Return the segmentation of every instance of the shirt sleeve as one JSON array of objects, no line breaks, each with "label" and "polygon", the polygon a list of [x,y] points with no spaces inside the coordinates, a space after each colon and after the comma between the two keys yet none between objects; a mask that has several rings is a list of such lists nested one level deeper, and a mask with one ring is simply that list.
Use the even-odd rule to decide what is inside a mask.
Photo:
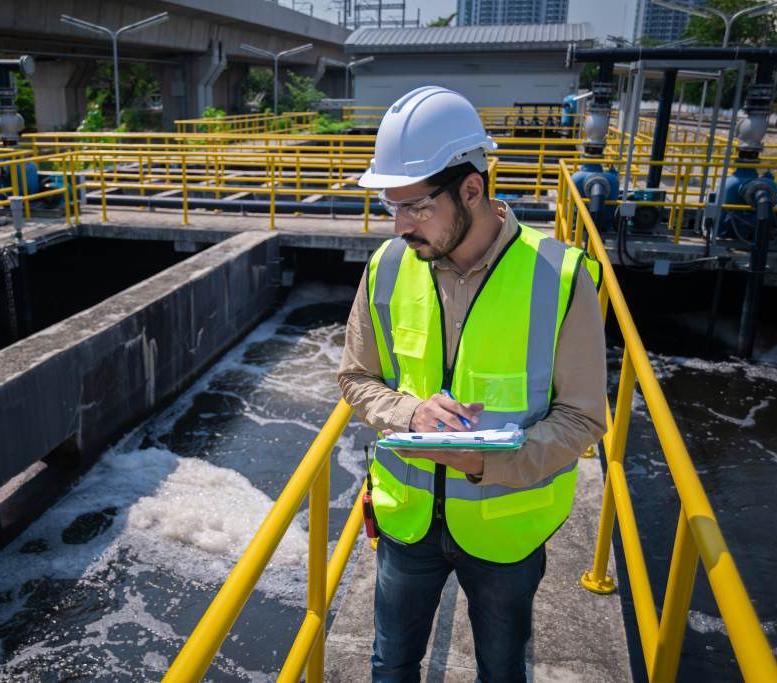
[{"label": "shirt sleeve", "polygon": [[518,451],[485,453],[484,469],[480,484],[499,484],[515,488],[523,488],[537,484],[572,464],[590,446],[598,442],[605,432],[606,354],[604,331],[596,289],[587,269],[580,267],[571,304],[561,328],[557,345],[553,376],[553,396],[548,414],[526,430],[527,441]]},{"label": "shirt sleeve", "polygon": [[389,429],[396,431],[409,431],[411,419],[416,408],[422,400],[393,390],[383,382],[380,362],[369,307],[365,269],[347,322],[344,349],[337,377],[344,399],[352,406],[359,419],[378,431]]}]

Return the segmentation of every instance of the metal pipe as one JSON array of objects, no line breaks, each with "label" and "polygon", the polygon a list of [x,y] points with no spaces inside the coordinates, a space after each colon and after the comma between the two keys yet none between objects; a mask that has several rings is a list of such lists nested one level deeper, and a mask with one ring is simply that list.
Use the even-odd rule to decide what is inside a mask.
[{"label": "metal pipe", "polygon": [[734,101],[732,111],[732,119],[729,128],[723,166],[721,173],[721,178],[716,189],[716,207],[713,226],[710,239],[712,246],[716,245],[717,234],[722,214],[722,208],[724,196],[723,190],[725,181],[729,168],[735,130],[735,122],[736,116],[741,106],[742,94],[745,71],[745,64],[741,61],[738,68],[738,75]]},{"label": "metal pipe", "polygon": [[627,160],[623,186],[622,197],[623,201],[628,201],[628,194],[631,176],[635,138],[638,126],[639,112],[639,108],[638,104],[641,100],[641,96],[644,85],[645,74],[644,63],[640,62],[638,68],[637,76],[634,80],[632,94],[630,100],[633,106],[630,112],[631,121],[629,139],[629,144],[627,152]]},{"label": "metal pipe", "polygon": [[710,61],[731,60],[745,60],[749,62],[777,62],[777,48],[731,47],[699,47],[667,48],[663,47],[649,48],[578,48],[572,44],[568,54],[568,63],[583,62],[608,62],[673,59]]},{"label": "metal pipe", "polygon": [[[270,212],[271,200],[244,200],[236,201],[225,199],[188,197],[185,203],[189,209],[195,208],[216,210],[251,211],[257,213]],[[141,206],[146,207],[180,209],[183,204],[183,197],[162,197],[131,195],[108,195],[105,199],[106,204],[113,206]],[[311,203],[300,201],[275,199],[274,205],[276,213],[287,214],[299,212],[317,215],[323,215],[332,213],[333,206],[331,201]],[[518,220],[552,221],[555,217],[555,210],[511,206]],[[335,214],[348,215],[362,215],[364,211],[364,202],[344,199],[336,201],[334,208]],[[373,199],[370,203],[370,213],[376,215],[387,215],[380,202]],[[103,197],[87,196],[87,203],[91,205],[100,205]]]},{"label": "metal pipe", "polygon": [[755,195],[756,213],[757,218],[754,240],[751,250],[748,276],[740,322],[737,346],[738,355],[749,360],[753,353],[761,291],[767,262],[769,229],[772,219],[773,202],[769,192],[765,190],[757,190]]},{"label": "metal pipe", "polygon": [[[677,69],[670,69],[665,71],[656,119],[651,155],[651,161],[663,161],[671,117],[671,111],[677,74]],[[648,188],[659,188],[664,164],[655,164],[650,166],[648,173],[646,184]]]}]

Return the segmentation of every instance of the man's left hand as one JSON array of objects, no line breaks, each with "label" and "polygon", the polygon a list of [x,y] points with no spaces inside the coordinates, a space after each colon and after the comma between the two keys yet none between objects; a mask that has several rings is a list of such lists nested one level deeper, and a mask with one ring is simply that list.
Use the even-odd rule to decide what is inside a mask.
[{"label": "man's left hand", "polygon": [[483,452],[482,451],[461,449],[462,450],[440,449],[435,450],[397,449],[397,452],[404,457],[409,458],[417,458],[421,457],[429,459],[439,464],[449,466],[466,474],[477,476],[482,475],[484,466]]}]

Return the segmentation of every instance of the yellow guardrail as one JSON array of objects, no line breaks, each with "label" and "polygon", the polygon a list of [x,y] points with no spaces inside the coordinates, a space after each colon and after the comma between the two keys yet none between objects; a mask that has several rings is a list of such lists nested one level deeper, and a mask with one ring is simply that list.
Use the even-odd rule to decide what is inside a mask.
[{"label": "yellow guardrail", "polygon": [[327,563],[330,457],[333,448],[350,419],[351,409],[344,401],[340,400],[305,455],[248,546],[181,650],[163,679],[167,683],[188,683],[201,680],[251,594],[305,497],[309,496],[309,535],[307,611],[277,680],[283,683],[298,682],[305,671],[307,681],[323,681],[324,646],[326,615],[360,531],[362,520],[360,503],[363,487],[341,533],[331,557]]},{"label": "yellow guardrail", "polygon": [[176,130],[179,134],[194,133],[218,133],[233,132],[247,134],[260,134],[274,131],[291,133],[308,130],[319,115],[315,112],[286,112],[281,114],[263,113],[182,119],[175,121]]},{"label": "yellow guardrail", "polygon": [[[587,250],[602,263],[604,280],[599,295],[603,318],[611,308],[624,339],[624,347],[614,413],[607,405],[607,433],[603,440],[607,471],[597,540],[592,569],[583,575],[581,585],[594,592],[607,593],[614,591],[614,580],[606,573],[614,523],[617,516],[641,644],[649,680],[663,683],[675,680],[678,667],[698,561],[700,557],[743,677],[748,682],[777,681],[777,664],[668,404],[651,365],[608,257],[605,246],[572,179],[570,170],[562,160],[560,167],[555,237],[580,246],[587,242]],[[681,504],[663,606],[659,616],[651,588],[624,466],[625,449],[635,387],[638,382]]]}]

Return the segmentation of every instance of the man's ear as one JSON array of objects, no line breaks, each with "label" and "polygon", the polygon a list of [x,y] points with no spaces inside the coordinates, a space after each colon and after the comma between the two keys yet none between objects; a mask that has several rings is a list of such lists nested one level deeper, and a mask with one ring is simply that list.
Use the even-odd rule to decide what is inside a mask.
[{"label": "man's ear", "polygon": [[462,203],[470,208],[475,208],[483,199],[485,192],[482,176],[474,171],[466,177],[460,185],[459,192]]}]

